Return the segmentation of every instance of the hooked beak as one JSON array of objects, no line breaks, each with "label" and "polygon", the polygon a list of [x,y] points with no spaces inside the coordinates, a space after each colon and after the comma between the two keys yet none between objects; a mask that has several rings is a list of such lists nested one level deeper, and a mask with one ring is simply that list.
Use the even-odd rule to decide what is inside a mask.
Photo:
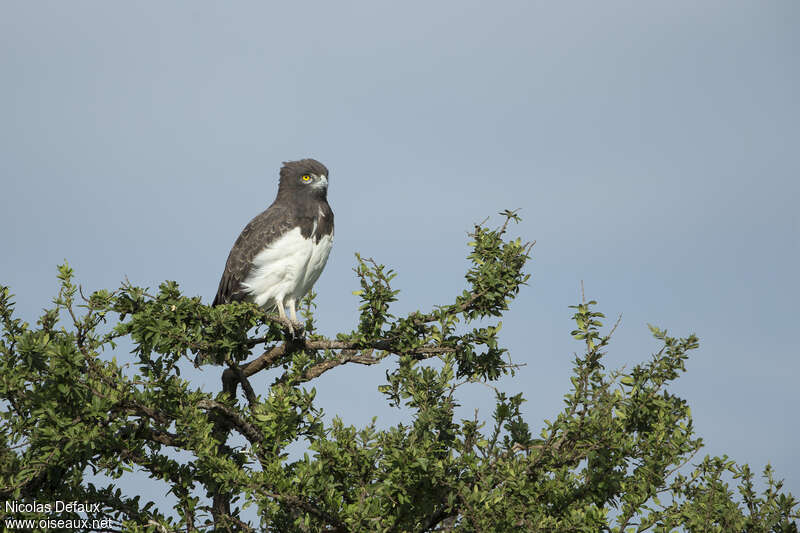
[{"label": "hooked beak", "polygon": [[327,189],[328,184],[328,180],[326,175],[322,174],[317,176],[316,175],[317,179],[315,183],[314,182],[314,187],[317,188]]}]

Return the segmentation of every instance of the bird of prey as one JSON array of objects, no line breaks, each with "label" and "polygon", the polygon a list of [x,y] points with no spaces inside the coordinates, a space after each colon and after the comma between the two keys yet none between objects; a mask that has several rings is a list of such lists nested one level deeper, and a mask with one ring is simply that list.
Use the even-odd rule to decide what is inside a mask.
[{"label": "bird of prey", "polygon": [[281,167],[277,196],[272,204],[248,223],[239,236],[229,254],[213,305],[225,304],[234,301],[250,301],[267,310],[277,310],[283,320],[288,321],[284,306],[288,307],[292,323],[299,325],[295,308],[316,282],[325,266],[331,249],[334,229],[334,215],[327,201],[328,169],[321,163],[313,159],[304,159],[285,163]]}]

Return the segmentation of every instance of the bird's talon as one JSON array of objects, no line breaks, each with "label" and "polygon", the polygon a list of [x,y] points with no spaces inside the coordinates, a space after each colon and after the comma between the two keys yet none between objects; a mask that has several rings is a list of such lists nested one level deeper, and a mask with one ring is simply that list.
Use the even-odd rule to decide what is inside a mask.
[{"label": "bird's talon", "polygon": [[304,325],[300,322],[294,321],[290,321],[290,325],[289,328],[291,333],[294,338],[299,338],[303,337],[305,332],[304,329]]}]

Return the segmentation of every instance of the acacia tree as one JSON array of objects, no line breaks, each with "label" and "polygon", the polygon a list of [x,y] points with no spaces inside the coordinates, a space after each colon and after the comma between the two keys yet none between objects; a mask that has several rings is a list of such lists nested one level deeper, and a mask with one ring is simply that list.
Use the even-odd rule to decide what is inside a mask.
[{"label": "acacia tree", "polygon": [[[765,467],[763,492],[755,491],[752,471],[724,457],[697,457],[703,441],[694,433],[689,406],[667,386],[683,372],[688,353],[699,345],[695,335],[676,339],[657,327],[650,328],[663,347],[629,371],[606,371],[602,362],[613,332],[601,333],[603,316],[591,300],[574,306],[574,337],[582,343],[562,411],[533,430],[520,411],[524,397],[497,392],[492,418],[455,419],[459,387],[468,382],[492,382],[516,368],[498,341],[499,319],[529,277],[524,271],[533,244],[507,237],[509,222],[518,220],[514,212],[504,212],[505,223],[495,230],[478,224],[471,235],[467,289],[448,304],[399,317],[389,314],[398,292],[390,287],[394,272],[358,256],[355,271],[361,286],[358,325],[353,331],[328,338],[316,334],[312,300],[305,301],[305,330],[295,335],[279,320],[244,302],[210,308],[197,297],[182,296],[175,282],[164,282],[155,295],[126,283],[117,292],[99,290],[84,298],[66,264],[59,268],[60,292],[34,327],[15,317],[9,288],[0,288],[2,430],[0,434],[0,492],[5,500],[29,504],[0,510],[5,519],[81,519],[87,514],[77,510],[40,509],[33,502],[92,502],[92,519],[108,519],[104,530],[151,531],[416,532],[437,531],[644,531],[797,532],[798,504]],[[387,428],[346,426],[338,417],[326,424],[309,383],[346,364],[374,365],[387,360],[386,382],[378,386],[389,404],[410,411],[412,422]],[[174,510],[124,494],[114,485],[97,487],[86,478],[98,473],[116,480],[131,470],[158,479],[177,500]],[[180,375],[189,363],[207,372],[223,366],[221,389],[216,395],[199,389]],[[123,337],[134,345],[133,365],[120,364],[112,354]],[[286,448],[301,441],[309,452],[291,461]],[[250,379],[259,372],[272,378],[271,385],[254,387]]]}]

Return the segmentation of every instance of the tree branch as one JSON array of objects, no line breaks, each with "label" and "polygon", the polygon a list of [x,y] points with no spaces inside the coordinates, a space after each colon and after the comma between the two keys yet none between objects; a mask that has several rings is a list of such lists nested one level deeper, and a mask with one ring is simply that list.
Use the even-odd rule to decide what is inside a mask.
[{"label": "tree branch", "polygon": [[234,427],[253,444],[264,444],[264,438],[261,432],[252,424],[232,409],[221,403],[213,400],[200,400],[197,405],[199,408],[207,410],[214,410],[227,417]]},{"label": "tree branch", "polygon": [[[286,354],[298,349],[315,350],[339,350],[366,351],[379,350],[398,354],[418,356],[422,359],[445,353],[451,353],[456,351],[455,347],[425,345],[417,348],[402,350],[393,345],[389,340],[381,339],[365,344],[356,342],[324,339],[314,340],[297,339],[274,346],[255,359],[240,366],[244,377],[248,377],[268,367]],[[311,368],[319,367],[319,373],[309,378],[310,380],[331,368],[349,362],[371,365],[380,361],[384,357],[376,358],[366,355],[360,356],[348,356],[344,359],[338,361],[332,360],[325,361]]]}]

